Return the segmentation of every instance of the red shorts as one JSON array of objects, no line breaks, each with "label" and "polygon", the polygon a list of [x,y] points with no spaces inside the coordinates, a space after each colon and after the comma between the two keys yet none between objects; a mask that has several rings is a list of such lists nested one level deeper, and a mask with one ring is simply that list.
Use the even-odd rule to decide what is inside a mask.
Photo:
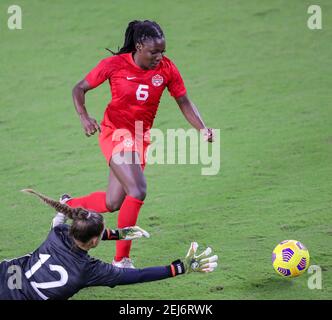
[{"label": "red shorts", "polygon": [[102,151],[106,159],[108,166],[113,155],[122,152],[136,152],[139,154],[140,162],[143,170],[146,163],[147,150],[150,143],[146,141],[131,134],[128,130],[124,129],[116,129],[111,127],[100,125],[101,131],[99,135],[99,144]]}]

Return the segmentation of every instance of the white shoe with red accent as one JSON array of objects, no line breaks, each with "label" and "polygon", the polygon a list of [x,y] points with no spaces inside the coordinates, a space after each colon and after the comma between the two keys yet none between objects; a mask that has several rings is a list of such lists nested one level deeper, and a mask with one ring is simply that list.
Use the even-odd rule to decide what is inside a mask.
[{"label": "white shoe with red accent", "polygon": [[130,268],[135,269],[135,265],[134,267],[132,260],[129,258],[125,257],[123,258],[121,259],[123,260],[117,261],[113,260],[112,265],[119,268]]},{"label": "white shoe with red accent", "polygon": [[[52,221],[51,228],[53,228],[59,225],[64,224],[66,223],[67,219],[67,218],[63,213],[59,212],[58,211]],[[66,194],[64,194],[60,197],[59,201],[61,204],[65,204],[67,201],[71,199],[70,195]]]}]

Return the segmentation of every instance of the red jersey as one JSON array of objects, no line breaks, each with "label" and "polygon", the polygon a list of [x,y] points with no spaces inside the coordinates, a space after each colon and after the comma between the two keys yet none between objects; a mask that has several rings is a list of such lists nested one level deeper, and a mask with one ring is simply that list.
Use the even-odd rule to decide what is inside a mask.
[{"label": "red jersey", "polygon": [[186,88],[179,72],[175,65],[171,60],[164,56],[156,68],[149,70],[145,70],[139,67],[134,61],[131,53],[126,53],[109,57],[100,61],[98,65],[88,73],[85,79],[93,89],[108,79],[110,85],[112,98],[105,111],[102,125],[117,129],[122,128],[127,129],[134,133],[135,127],[135,121],[143,121],[143,131],[145,132],[151,128],[158,108],[163,91],[167,87],[171,95],[175,98],[181,97],[186,94]]}]

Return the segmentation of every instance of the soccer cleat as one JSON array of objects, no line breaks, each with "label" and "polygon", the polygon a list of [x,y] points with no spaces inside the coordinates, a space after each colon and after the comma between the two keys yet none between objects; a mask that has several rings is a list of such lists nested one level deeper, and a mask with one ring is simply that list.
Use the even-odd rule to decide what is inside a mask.
[{"label": "soccer cleat", "polygon": [[59,201],[61,204],[65,204],[67,201],[71,199],[71,196],[67,194],[63,194],[60,198]]},{"label": "soccer cleat", "polygon": [[117,261],[113,260],[112,265],[119,268],[128,268],[135,269],[135,266],[133,264],[131,259],[126,257],[123,258],[119,261]]},{"label": "soccer cleat", "polygon": [[[59,225],[64,224],[65,224],[67,220],[66,216],[62,213],[61,212],[57,212],[55,216],[52,221],[51,228],[53,228]],[[65,204],[67,201],[71,199],[70,195],[66,194],[64,194],[60,197],[59,201],[61,204]]]}]

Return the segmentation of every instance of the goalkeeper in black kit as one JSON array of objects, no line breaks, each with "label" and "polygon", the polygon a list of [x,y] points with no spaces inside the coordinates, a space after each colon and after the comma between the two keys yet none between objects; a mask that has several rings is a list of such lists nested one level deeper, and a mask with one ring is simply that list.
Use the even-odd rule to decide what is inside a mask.
[{"label": "goalkeeper in black kit", "polygon": [[140,269],[124,268],[118,268],[112,265],[89,256],[88,251],[98,245],[101,240],[131,240],[143,237],[150,237],[146,231],[137,226],[114,230],[105,228],[102,215],[79,208],[71,208],[65,204],[58,202],[30,189],[22,190],[31,193],[39,197],[47,204],[73,220],[71,225],[63,224],[57,225],[53,224],[47,238],[37,250],[22,257],[9,260],[5,260],[0,263],[0,300],[63,300],[68,299],[85,287],[100,286],[114,287],[118,285],[125,285],[160,280],[192,272],[212,272],[217,266],[218,256],[210,256],[212,251],[209,247],[201,255],[196,255],[198,244],[192,241],[189,251],[184,259],[174,261],[169,265],[144,268]]}]

